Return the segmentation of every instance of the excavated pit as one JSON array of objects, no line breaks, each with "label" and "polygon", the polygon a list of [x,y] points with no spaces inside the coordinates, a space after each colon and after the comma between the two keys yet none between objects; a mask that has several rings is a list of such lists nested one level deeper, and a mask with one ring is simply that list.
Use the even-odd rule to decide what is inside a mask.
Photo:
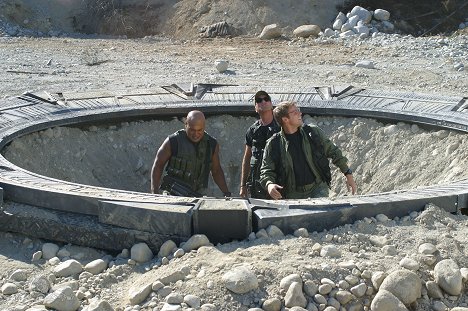
[{"label": "excavated pit", "polygon": [[184,241],[194,234],[204,234],[214,243],[248,238],[249,233],[275,225],[288,234],[301,227],[311,231],[320,231],[381,214],[392,217],[402,217],[431,203],[453,213],[464,212],[468,204],[468,182],[466,170],[468,121],[465,114],[467,98],[398,92],[388,92],[345,86],[335,86],[300,88],[286,91],[274,87],[266,89],[277,101],[296,100],[304,113],[304,123],[315,123],[343,150],[355,172],[359,195],[349,196],[342,176],[335,168],[331,197],[303,200],[248,200],[220,198],[220,191],[211,182],[208,197],[198,198],[153,195],[149,193],[150,171],[158,147],[168,135],[183,127],[182,119],[189,110],[200,109],[207,115],[207,131],[217,138],[221,146],[220,158],[230,189],[234,195],[238,192],[245,131],[255,120],[252,104],[253,88],[202,83],[187,85],[166,85],[154,90],[119,93],[97,92],[82,94],[37,92],[2,101],[1,135],[0,180],[4,202],[0,216],[0,225],[3,229],[48,239],[107,249],[121,249],[143,241],[157,250],[165,240]]},{"label": "excavated pit", "polygon": [[[3,150],[3,154],[6,159],[20,167],[45,176],[76,183],[108,188],[140,192],[150,192],[150,171],[157,149],[168,135],[183,127],[182,115],[171,120],[127,121],[117,123],[76,127],[56,127],[19,137]],[[315,117],[305,114],[304,122],[319,125],[333,142],[339,146],[348,158],[358,184],[359,194],[370,194],[405,189],[415,189],[425,186],[448,183],[468,177],[468,172],[465,168],[468,155],[468,141],[465,134],[449,130],[423,128],[415,124],[406,123],[386,124],[369,118]],[[221,146],[220,155],[228,186],[234,195],[238,194],[245,131],[255,120],[254,116],[208,115],[206,131],[217,138]],[[331,197],[348,195],[343,177],[332,164],[334,174]],[[222,194],[210,178],[209,195],[219,196]]]}]

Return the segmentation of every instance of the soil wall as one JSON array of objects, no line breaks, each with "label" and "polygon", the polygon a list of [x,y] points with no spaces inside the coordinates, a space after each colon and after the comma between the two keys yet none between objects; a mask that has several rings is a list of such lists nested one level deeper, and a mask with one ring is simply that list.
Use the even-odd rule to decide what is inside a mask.
[{"label": "soil wall", "polygon": [[128,37],[142,37],[150,35],[165,35],[173,37],[190,39],[198,37],[201,28],[224,21],[229,24],[231,35],[258,35],[264,26],[275,23],[281,28],[285,34],[290,33],[297,27],[306,24],[317,24],[323,29],[331,26],[338,12],[348,13],[356,4],[369,10],[384,9],[391,13],[391,20],[400,32],[416,35],[452,32],[467,18],[468,2],[460,0],[395,1],[385,0],[381,1],[373,0],[250,0],[243,1],[233,0],[53,0],[0,0],[0,19],[27,28],[47,33],[54,32],[118,35],[124,35]]},{"label": "soil wall", "polygon": [[305,24],[316,24],[327,28],[338,12],[336,7],[345,3],[341,0],[253,0],[247,1],[225,0],[216,1],[202,0],[52,0],[0,0],[0,17],[26,28],[33,28],[43,32],[56,31],[125,35],[129,37],[142,37],[148,35],[165,35],[189,38],[198,36],[200,28],[224,21],[228,22],[232,29],[232,33],[236,35],[248,34],[252,35],[260,33],[265,25],[276,23],[283,28],[292,30],[298,26]]}]

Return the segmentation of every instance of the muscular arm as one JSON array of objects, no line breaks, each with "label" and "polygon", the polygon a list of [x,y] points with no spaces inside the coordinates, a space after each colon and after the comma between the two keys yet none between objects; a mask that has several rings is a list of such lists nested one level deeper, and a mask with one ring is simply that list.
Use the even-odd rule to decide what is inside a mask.
[{"label": "muscular arm", "polygon": [[245,144],[245,149],[242,163],[241,172],[240,191],[239,193],[241,197],[247,197],[247,187],[245,186],[247,182],[249,174],[250,174],[250,162],[252,155],[252,150],[250,146],[246,145]]},{"label": "muscular arm", "polygon": [[158,193],[162,175],[164,167],[171,157],[172,153],[169,138],[166,138],[165,140],[158,150],[153,164],[151,175],[151,193]]},{"label": "muscular arm", "polygon": [[213,154],[212,161],[211,172],[213,179],[223,193],[223,194],[229,192],[226,182],[224,173],[222,168],[220,164],[219,153],[219,144],[217,144],[215,150]]}]

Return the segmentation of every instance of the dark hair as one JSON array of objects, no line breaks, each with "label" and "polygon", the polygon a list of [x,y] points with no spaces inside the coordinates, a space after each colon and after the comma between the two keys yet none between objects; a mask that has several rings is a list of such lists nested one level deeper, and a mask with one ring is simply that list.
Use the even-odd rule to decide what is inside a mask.
[{"label": "dark hair", "polygon": [[295,105],[297,105],[296,102],[292,101],[284,101],[280,103],[273,109],[273,114],[275,119],[280,126],[284,125],[283,124],[282,118],[284,117],[288,117],[289,113],[289,108]]},{"label": "dark hair", "polygon": [[261,97],[265,97],[268,101],[271,101],[271,98],[268,93],[262,90],[258,91],[254,96],[254,104],[255,104],[257,99]]}]

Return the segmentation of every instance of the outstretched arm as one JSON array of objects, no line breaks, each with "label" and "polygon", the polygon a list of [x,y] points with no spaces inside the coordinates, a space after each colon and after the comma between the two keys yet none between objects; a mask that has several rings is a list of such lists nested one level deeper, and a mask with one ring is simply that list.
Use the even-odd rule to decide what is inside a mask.
[{"label": "outstretched arm", "polygon": [[356,182],[355,182],[352,174],[348,174],[344,176],[346,177],[346,183],[348,191],[352,190],[351,191],[353,195],[356,194],[357,190],[357,186]]},{"label": "outstretched arm", "polygon": [[268,183],[270,184],[267,184],[267,192],[269,193],[270,197],[276,200],[282,199],[282,195],[280,191],[283,187],[277,184],[272,183]]},{"label": "outstretched arm", "polygon": [[218,186],[219,188],[225,195],[229,193],[229,191],[226,182],[224,173],[222,168],[220,164],[219,153],[219,144],[217,144],[214,152],[212,158],[212,162],[211,171],[213,178],[213,179]]},{"label": "outstretched arm", "polygon": [[250,173],[250,162],[252,155],[252,149],[249,145],[245,145],[245,149],[242,164],[241,173],[240,190],[239,195],[244,198],[247,198],[248,194],[246,183],[247,183],[248,177]]},{"label": "outstretched arm", "polygon": [[159,193],[159,189],[162,175],[164,167],[169,160],[172,154],[169,138],[166,138],[165,140],[158,150],[153,165],[151,175],[151,193]]},{"label": "outstretched arm", "polygon": [[343,174],[345,174],[346,179],[346,183],[348,191],[351,191],[353,195],[357,193],[357,185],[354,179],[352,174],[348,173],[349,168],[348,163],[348,159],[343,155],[341,150],[327,137],[326,137],[321,129],[317,127],[315,130],[316,135],[318,135],[321,140],[324,147],[327,158],[331,158],[333,163],[340,169]]}]

